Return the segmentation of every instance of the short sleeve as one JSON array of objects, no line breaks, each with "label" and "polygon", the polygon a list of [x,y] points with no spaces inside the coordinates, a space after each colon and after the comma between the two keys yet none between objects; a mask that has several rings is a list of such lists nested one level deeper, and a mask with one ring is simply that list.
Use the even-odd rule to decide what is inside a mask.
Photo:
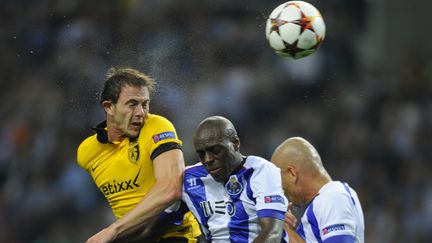
[{"label": "short sleeve", "polygon": [[349,195],[338,192],[331,193],[322,195],[314,201],[314,205],[316,205],[313,211],[316,216],[317,221],[320,228],[319,230],[323,241],[331,237],[344,235],[349,236],[355,236],[355,212],[352,210],[356,210],[353,205],[353,201]]},{"label": "short sleeve", "polygon": [[89,171],[90,165],[89,166],[90,161],[89,150],[89,139],[91,138],[88,138],[82,142],[79,146],[77,150],[77,164],[82,168],[87,171]]},{"label": "short sleeve", "polygon": [[251,178],[251,187],[254,197],[256,201],[256,208],[258,217],[268,217],[277,218],[284,221],[284,216],[287,209],[288,204],[288,200],[284,195],[281,182],[280,170],[275,166],[269,162],[256,168]]},{"label": "short sleeve", "polygon": [[155,115],[151,115],[146,122],[142,131],[146,135],[139,138],[147,141],[141,141],[148,144],[149,148],[149,154],[151,154],[160,146],[164,144],[171,143],[175,143],[181,145],[182,141],[178,137],[177,133],[173,124],[167,119],[163,117]]}]

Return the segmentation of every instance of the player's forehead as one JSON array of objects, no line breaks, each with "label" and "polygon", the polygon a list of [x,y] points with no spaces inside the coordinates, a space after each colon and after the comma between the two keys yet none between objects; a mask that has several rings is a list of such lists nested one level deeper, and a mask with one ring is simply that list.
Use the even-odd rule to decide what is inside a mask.
[{"label": "player's forehead", "polygon": [[224,139],[222,134],[218,131],[214,129],[204,129],[197,131],[195,138],[196,142],[202,143],[203,144],[210,145],[219,143],[223,142]]},{"label": "player's forehead", "polygon": [[218,129],[214,127],[208,128],[204,128],[198,129],[198,130],[194,139],[195,144],[198,144],[204,147],[209,147],[225,143],[226,141],[226,137],[224,133]]},{"label": "player's forehead", "polygon": [[121,88],[119,96],[119,100],[128,100],[133,99],[138,101],[142,101],[149,100],[149,91],[147,86],[139,86],[127,85],[123,85]]}]

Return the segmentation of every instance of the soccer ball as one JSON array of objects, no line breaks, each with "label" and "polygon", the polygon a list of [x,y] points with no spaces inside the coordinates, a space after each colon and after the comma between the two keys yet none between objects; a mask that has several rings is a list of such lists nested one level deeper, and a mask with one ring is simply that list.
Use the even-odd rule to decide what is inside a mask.
[{"label": "soccer ball", "polygon": [[281,56],[297,59],[305,57],[315,52],[324,39],[326,30],[324,21],[319,11],[311,4],[301,1],[290,1],[280,5],[274,9],[267,20],[266,27],[266,36],[272,49]]}]

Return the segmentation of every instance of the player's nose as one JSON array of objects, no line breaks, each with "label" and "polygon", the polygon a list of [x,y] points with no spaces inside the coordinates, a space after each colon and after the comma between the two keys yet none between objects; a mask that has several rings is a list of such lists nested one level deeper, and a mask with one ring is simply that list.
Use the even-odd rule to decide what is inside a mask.
[{"label": "player's nose", "polygon": [[133,115],[140,117],[144,117],[146,115],[146,111],[145,107],[141,106],[137,106],[134,113],[136,113]]},{"label": "player's nose", "polygon": [[213,164],[214,160],[214,158],[211,153],[206,152],[204,155],[204,161],[203,161],[206,165],[207,166],[211,166]]}]

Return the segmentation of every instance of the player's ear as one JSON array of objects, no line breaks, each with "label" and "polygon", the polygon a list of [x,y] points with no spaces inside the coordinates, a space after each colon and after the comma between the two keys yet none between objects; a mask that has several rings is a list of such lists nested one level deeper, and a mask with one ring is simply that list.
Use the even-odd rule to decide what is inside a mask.
[{"label": "player's ear", "polygon": [[295,167],[291,166],[287,166],[286,170],[286,174],[289,180],[293,183],[297,181],[298,177],[298,172]]},{"label": "player's ear", "polygon": [[239,140],[238,136],[235,136],[232,140],[232,141],[234,145],[235,150],[238,151],[239,151],[240,147],[240,138]]},{"label": "player's ear", "polygon": [[112,107],[112,102],[107,100],[106,100],[102,102],[102,105],[104,109],[107,114],[112,115],[113,113],[112,109],[113,105]]}]

